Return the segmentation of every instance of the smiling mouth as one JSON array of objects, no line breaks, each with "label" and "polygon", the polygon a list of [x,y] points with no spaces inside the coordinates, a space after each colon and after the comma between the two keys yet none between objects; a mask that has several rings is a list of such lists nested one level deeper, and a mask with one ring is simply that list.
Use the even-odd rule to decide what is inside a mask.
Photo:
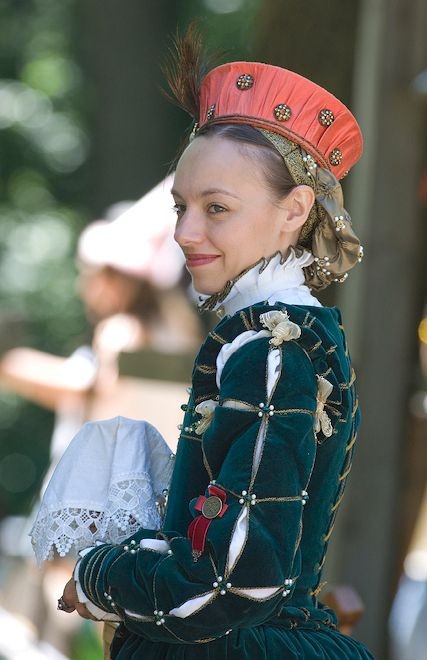
[{"label": "smiling mouth", "polygon": [[186,257],[186,263],[187,267],[191,268],[204,265],[211,263],[217,259],[220,255],[196,254],[187,254]]}]

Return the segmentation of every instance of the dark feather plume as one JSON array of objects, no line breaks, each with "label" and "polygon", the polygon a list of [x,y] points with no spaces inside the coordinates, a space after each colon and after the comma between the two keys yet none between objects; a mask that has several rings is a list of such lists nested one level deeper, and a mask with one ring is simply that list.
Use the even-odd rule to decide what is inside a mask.
[{"label": "dark feather plume", "polygon": [[206,54],[201,34],[196,24],[192,22],[183,36],[178,31],[173,39],[164,64],[162,68],[168,84],[170,92],[165,91],[166,97],[172,102],[184,110],[194,119],[198,119],[200,104],[199,93],[201,82],[210,69],[214,66],[213,57]]}]

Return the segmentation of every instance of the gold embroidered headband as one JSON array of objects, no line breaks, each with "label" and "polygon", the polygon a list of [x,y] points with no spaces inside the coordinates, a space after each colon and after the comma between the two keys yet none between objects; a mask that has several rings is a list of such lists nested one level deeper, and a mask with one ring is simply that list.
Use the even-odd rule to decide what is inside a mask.
[{"label": "gold embroidered headband", "polygon": [[341,184],[330,170],[316,164],[312,156],[308,154],[298,145],[278,134],[262,129],[258,129],[273,145],[281,155],[296,185],[308,185],[315,191],[316,200],[301,231],[299,244],[311,251],[314,257],[314,263],[304,269],[306,283],[311,289],[320,290],[326,288],[331,282],[344,282],[349,272],[363,257],[363,249],[352,228],[350,216],[343,205],[343,196]]}]

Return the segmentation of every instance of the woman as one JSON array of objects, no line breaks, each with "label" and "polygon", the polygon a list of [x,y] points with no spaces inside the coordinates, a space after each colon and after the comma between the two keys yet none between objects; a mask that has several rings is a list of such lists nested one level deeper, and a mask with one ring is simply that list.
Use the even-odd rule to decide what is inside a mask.
[{"label": "woman", "polygon": [[246,658],[252,660],[271,658],[373,658],[362,644],[337,632],[335,614],[317,601],[326,549],[350,468],[359,418],[354,381],[338,310],[323,308],[309,290],[323,288],[333,281],[342,281],[363,254],[344,207],[339,180],[361,155],[362,143],[359,127],[348,109],[327,91],[291,72],[266,64],[237,62],[216,67],[199,82],[193,46],[186,41],[177,50],[186,56],[179,61],[171,82],[180,102],[197,120],[190,143],[179,160],[173,187],[177,214],[176,239],[183,250],[203,309],[215,309],[222,319],[206,339],[197,356],[162,531],[142,530],[120,546],[104,545],[84,551],[59,605],[89,617],[113,619],[122,621],[111,648],[113,660],[159,658]]}]

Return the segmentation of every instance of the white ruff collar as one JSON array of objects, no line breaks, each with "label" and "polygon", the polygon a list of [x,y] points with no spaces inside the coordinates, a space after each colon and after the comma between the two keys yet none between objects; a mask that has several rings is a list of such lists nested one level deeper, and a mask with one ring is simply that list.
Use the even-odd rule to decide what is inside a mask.
[{"label": "white ruff collar", "polygon": [[[283,256],[279,253],[273,255],[270,259],[259,262],[235,280],[229,292],[224,299],[213,307],[219,316],[230,315],[248,306],[261,302],[267,302],[272,305],[278,302],[300,305],[321,306],[320,302],[311,294],[310,290],[305,284],[303,268],[313,263],[313,255],[307,250],[298,253],[291,247],[287,258],[283,262]],[[199,307],[211,296],[199,295]]]}]

